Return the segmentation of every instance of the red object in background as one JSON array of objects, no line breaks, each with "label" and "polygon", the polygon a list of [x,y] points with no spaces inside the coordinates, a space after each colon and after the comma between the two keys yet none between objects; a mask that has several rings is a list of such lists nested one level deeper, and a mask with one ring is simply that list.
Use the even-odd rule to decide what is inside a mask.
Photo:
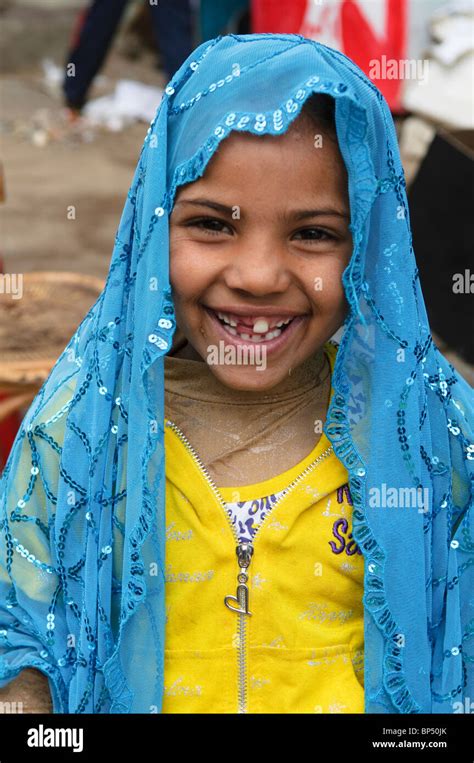
[{"label": "red object in background", "polygon": [[[343,44],[343,52],[351,58],[368,75],[370,67],[370,62],[374,60],[383,61],[382,56],[392,60],[399,61],[405,58],[406,44],[407,0],[386,0],[386,16],[385,33],[383,37],[379,38],[375,35],[369,23],[360,10],[356,2],[347,0],[342,4],[341,13]],[[370,79],[380,89],[393,112],[401,109],[400,98],[402,81],[398,79]]]},{"label": "red object in background", "polygon": [[[22,419],[17,412],[8,416],[2,421],[0,423],[0,472],[4,469],[12,446],[21,424]],[[0,393],[0,402],[6,399],[10,396],[5,393]]]},{"label": "red object in background", "polygon": [[[381,72],[388,61],[400,61],[406,59],[408,0],[378,0],[384,6],[385,18],[385,32],[379,37],[369,19],[355,0],[326,0],[320,3],[315,3],[311,0],[252,0],[252,31],[256,33],[263,32],[304,34],[338,49],[350,58],[369,76],[374,61],[381,61]],[[379,89],[385,97],[392,112],[401,112],[401,91],[403,80],[390,78],[383,76],[379,79],[372,75],[371,80]]]},{"label": "red object in background", "polygon": [[[2,421],[0,421],[0,472],[4,469],[7,460],[16,435],[21,424],[22,419],[17,412],[8,416]],[[0,393],[0,402],[11,396],[7,393]],[[0,273],[4,273],[3,259],[0,256]]]},{"label": "red object in background", "polygon": [[252,0],[251,5],[252,32],[259,33],[269,32],[278,33],[300,33],[306,11],[307,4],[307,0]]}]

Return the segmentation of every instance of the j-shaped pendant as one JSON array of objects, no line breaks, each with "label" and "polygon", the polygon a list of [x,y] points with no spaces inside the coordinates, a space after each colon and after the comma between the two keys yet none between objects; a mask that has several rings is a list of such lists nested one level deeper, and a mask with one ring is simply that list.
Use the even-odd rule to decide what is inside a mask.
[{"label": "j-shaped pendant", "polygon": [[249,543],[242,543],[237,546],[236,551],[238,557],[240,572],[237,577],[238,581],[236,596],[227,595],[223,601],[228,608],[235,612],[248,615],[252,614],[249,610],[249,590],[247,585],[248,577],[246,570],[249,565],[254,551],[253,546]]}]

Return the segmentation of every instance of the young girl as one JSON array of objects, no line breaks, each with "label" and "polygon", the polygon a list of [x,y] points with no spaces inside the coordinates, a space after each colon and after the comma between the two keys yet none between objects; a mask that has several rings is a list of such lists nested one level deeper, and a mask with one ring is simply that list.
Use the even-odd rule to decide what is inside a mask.
[{"label": "young girl", "polygon": [[[149,129],[122,217],[105,288],[64,351],[24,419],[2,479],[0,628],[0,686],[28,667],[47,675],[55,713],[90,713],[385,713],[454,712],[474,690],[471,638],[474,634],[472,505],[473,409],[470,388],[433,346],[412,249],[404,181],[392,119],[382,96],[356,66],[341,54],[296,35],[230,35],[202,44],[177,72]],[[340,346],[332,339],[341,328]]]}]

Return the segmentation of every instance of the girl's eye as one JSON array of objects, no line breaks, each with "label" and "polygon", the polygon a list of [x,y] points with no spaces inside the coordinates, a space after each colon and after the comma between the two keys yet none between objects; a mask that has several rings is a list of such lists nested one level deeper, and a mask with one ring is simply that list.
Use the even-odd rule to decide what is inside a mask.
[{"label": "girl's eye", "polygon": [[231,231],[227,223],[216,218],[201,218],[192,220],[187,222],[187,227],[197,228],[210,235],[217,235],[221,233]]},{"label": "girl's eye", "polygon": [[308,228],[299,231],[295,234],[295,238],[300,239],[306,241],[316,242],[325,241],[335,241],[337,237],[320,228]]}]

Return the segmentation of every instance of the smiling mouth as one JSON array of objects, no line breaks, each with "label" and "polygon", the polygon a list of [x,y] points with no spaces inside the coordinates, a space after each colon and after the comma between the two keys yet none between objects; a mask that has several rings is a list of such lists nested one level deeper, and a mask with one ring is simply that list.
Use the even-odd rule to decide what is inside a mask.
[{"label": "smiling mouth", "polygon": [[297,315],[289,316],[278,315],[266,316],[262,316],[257,313],[252,315],[240,315],[233,313],[227,313],[207,307],[205,309],[216,319],[221,323],[227,333],[241,340],[256,343],[267,342],[277,338],[286,331],[296,318],[302,318]]}]

